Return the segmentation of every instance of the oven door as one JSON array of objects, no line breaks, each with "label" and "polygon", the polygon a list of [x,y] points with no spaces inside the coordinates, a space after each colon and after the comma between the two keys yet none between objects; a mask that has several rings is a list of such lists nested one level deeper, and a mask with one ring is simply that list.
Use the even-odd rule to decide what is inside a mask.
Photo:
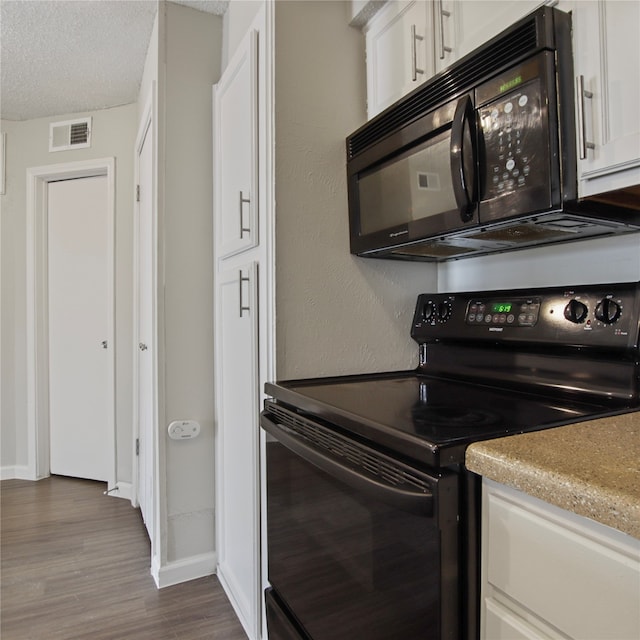
[{"label": "oven door", "polygon": [[273,405],[261,415],[261,425],[269,435],[266,446],[267,495],[268,577],[275,593],[267,596],[267,620],[270,640],[289,640],[296,635],[314,640],[392,639],[458,638],[460,625],[458,499],[458,475],[450,472],[427,474],[278,405]]}]

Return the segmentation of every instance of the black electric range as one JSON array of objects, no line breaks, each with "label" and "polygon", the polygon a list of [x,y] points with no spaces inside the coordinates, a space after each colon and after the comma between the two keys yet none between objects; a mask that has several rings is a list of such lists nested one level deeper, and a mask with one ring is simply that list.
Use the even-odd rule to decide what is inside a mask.
[{"label": "black electric range", "polygon": [[[403,611],[402,638],[477,638],[478,479],[464,469],[464,450],[472,442],[554,427],[640,409],[639,385],[640,282],[518,290],[419,295],[410,333],[418,345],[419,363],[415,370],[286,381],[266,385],[267,400],[260,424],[272,437],[267,440],[267,518],[270,588],[266,597],[270,638],[309,638],[316,640],[362,637],[383,639],[398,631],[398,612]],[[400,539],[404,549],[410,529],[414,558],[407,569],[393,559],[384,561],[391,578],[407,588],[389,589],[374,579],[380,560]],[[412,493],[431,496],[428,520],[406,521],[406,501],[392,505],[392,495]],[[381,521],[405,523],[374,542]],[[332,503],[330,522],[319,520],[315,507]],[[353,554],[338,550],[355,530],[360,544],[353,542]],[[407,608],[414,591],[431,594]],[[383,484],[388,494],[370,498]],[[364,618],[373,621],[371,627],[362,627]],[[354,513],[362,516],[356,526]],[[332,589],[340,596],[328,597]]]}]

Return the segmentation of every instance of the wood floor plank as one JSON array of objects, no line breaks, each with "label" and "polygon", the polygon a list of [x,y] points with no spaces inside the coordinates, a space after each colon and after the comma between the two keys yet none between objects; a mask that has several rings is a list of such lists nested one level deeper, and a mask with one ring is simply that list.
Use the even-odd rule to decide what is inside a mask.
[{"label": "wood floor plank", "polygon": [[158,590],[149,572],[150,546],[139,512],[125,500],[104,496],[105,483],[53,476],[37,482],[9,480],[0,482],[1,512],[0,637],[5,640],[246,640],[246,636],[216,577],[212,576]]}]

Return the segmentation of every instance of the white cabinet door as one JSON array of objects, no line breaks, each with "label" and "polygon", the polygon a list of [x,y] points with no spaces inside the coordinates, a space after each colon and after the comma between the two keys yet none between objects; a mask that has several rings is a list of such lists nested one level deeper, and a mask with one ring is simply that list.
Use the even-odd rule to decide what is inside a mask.
[{"label": "white cabinet door", "polygon": [[550,505],[513,489],[483,480],[482,577],[481,640],[513,640],[517,638],[560,638],[582,640],[626,640],[640,637],[640,541],[596,522]]},{"label": "white cabinet door", "polygon": [[553,4],[555,0],[521,0],[514,2],[498,0],[419,0],[388,2],[366,27],[368,117],[372,117],[457,60],[486,42],[538,7],[544,4]]},{"label": "white cabinet door", "polygon": [[435,46],[434,59],[435,71],[438,72],[452,64],[458,57],[457,33],[456,24],[460,3],[453,0],[434,0],[433,5],[433,41]]},{"label": "white cabinet door", "polygon": [[214,89],[214,199],[220,216],[216,240],[218,257],[223,258],[256,246],[258,242],[257,199],[257,69],[258,33],[252,30],[246,36]]},{"label": "white cabinet door", "polygon": [[584,91],[577,89],[576,101],[578,109],[578,133],[584,137],[579,142],[579,154],[585,157],[579,161],[579,194],[585,196],[634,185],[640,181],[640,3],[636,0],[592,0],[577,3],[574,19],[574,35],[575,69],[578,81],[583,83]]},{"label": "white cabinet door", "polygon": [[455,3],[456,19],[458,30],[456,40],[456,58],[460,58],[467,54],[486,42],[541,5],[546,4],[541,0],[519,0],[515,2],[510,2],[503,0],[462,0]]},{"label": "white cabinet door", "polygon": [[423,1],[412,1],[408,2],[389,2],[367,26],[366,37],[367,61],[367,110],[370,118],[380,112],[432,76],[434,72],[432,26],[431,4]]},{"label": "white cabinet door", "polygon": [[253,638],[259,637],[260,606],[259,505],[259,433],[258,352],[257,263],[252,262],[221,272],[217,279],[215,300],[216,308],[216,505],[216,528],[219,578],[249,636]]}]

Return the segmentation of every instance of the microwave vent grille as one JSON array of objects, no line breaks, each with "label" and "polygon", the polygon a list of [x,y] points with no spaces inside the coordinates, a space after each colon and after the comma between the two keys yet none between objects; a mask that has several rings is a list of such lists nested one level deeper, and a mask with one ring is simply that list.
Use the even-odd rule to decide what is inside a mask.
[{"label": "microwave vent grille", "polygon": [[518,27],[507,32],[503,37],[495,39],[482,49],[481,56],[477,52],[464,58],[385,111],[358,130],[348,140],[348,154],[351,159],[385,136],[396,131],[440,104],[453,98],[466,88],[474,86],[506,66],[516,62],[539,48],[544,48],[539,39],[544,38],[543,21],[540,30],[535,16],[531,16]]}]

